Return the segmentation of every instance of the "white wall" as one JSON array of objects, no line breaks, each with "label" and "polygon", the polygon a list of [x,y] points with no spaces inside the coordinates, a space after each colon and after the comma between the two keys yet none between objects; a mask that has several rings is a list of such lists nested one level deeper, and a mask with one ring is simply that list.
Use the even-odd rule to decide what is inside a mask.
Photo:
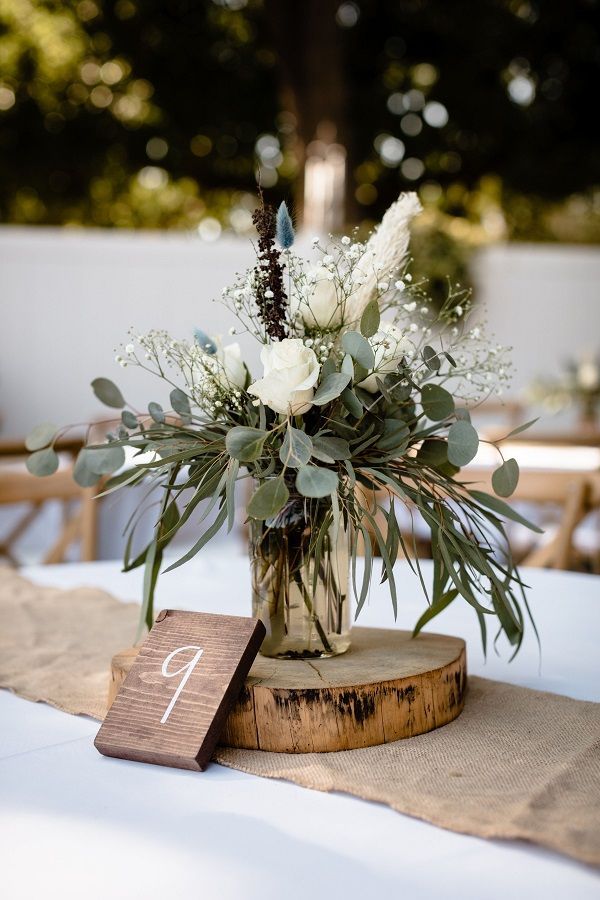
[{"label": "white wall", "polygon": [[[38,421],[77,422],[107,411],[94,400],[88,383],[99,374],[116,380],[129,400],[141,407],[150,399],[167,400],[163,384],[134,369],[121,370],[113,361],[117,345],[126,342],[127,329],[167,328],[175,337],[191,336],[194,327],[225,335],[235,321],[218,301],[221,288],[230,281],[234,272],[252,264],[253,252],[248,239],[224,238],[211,245],[192,235],[165,233],[82,231],[6,227],[0,229],[0,413],[2,436],[23,436]],[[487,305],[489,325],[501,342],[514,345],[515,391],[523,387],[535,374],[552,372],[571,354],[600,347],[600,249],[555,245],[505,245],[484,249],[475,262],[474,272],[479,286],[478,297]],[[255,366],[258,354],[257,344],[246,335],[242,340]]]},{"label": "white wall", "polygon": [[474,259],[473,270],[479,302],[486,307],[490,331],[495,333],[500,343],[512,346],[515,369],[512,390],[518,393],[538,375],[550,376],[558,373],[568,359],[583,352],[600,352],[600,248],[580,246],[547,244],[507,244],[487,247]]},{"label": "white wall", "polygon": [[24,435],[36,421],[77,422],[103,411],[88,386],[93,378],[102,374],[118,382],[128,399],[141,407],[151,399],[167,399],[163,385],[137,369],[121,370],[114,362],[115,348],[126,341],[129,326],[141,331],[166,327],[174,336],[191,337],[194,327],[225,334],[234,321],[221,303],[213,302],[234,271],[252,263],[252,249],[248,241],[225,239],[209,245],[192,236],[154,233],[1,228],[0,233],[0,411],[3,435]]}]

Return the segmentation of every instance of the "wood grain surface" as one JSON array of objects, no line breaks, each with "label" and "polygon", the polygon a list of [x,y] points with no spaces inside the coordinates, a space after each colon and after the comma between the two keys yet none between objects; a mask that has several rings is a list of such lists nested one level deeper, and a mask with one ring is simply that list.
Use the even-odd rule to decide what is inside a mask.
[{"label": "wood grain surface", "polygon": [[210,760],[227,716],[239,693],[265,633],[264,625],[258,619],[171,610],[162,610],[144,643],[130,658],[130,664],[95,740],[95,746],[103,755],[202,771]]},{"label": "wood grain surface", "polygon": [[[466,684],[466,653],[464,640],[454,637],[423,633],[413,640],[409,632],[383,629],[354,628],[351,649],[341,656],[322,660],[278,660],[257,656],[221,733],[220,743],[233,747],[295,753],[332,751],[377,745],[420,734],[446,724],[458,716],[463,708]],[[135,658],[136,650],[132,648],[116,655],[113,662],[110,693],[112,697]]]}]

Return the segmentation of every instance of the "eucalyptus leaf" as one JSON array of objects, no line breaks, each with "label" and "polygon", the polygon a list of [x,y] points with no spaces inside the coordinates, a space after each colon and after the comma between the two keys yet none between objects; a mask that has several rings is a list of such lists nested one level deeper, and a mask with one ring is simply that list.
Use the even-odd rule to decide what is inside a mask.
[{"label": "eucalyptus leaf", "polygon": [[411,386],[401,373],[399,372],[385,375],[383,382],[387,392],[395,402],[401,403],[406,401],[410,397],[411,391]]},{"label": "eucalyptus leaf", "polygon": [[191,411],[188,397],[180,388],[176,388],[170,392],[170,401],[172,409],[181,415],[188,416]]},{"label": "eucalyptus leaf", "polygon": [[313,448],[311,437],[301,430],[289,425],[279,452],[279,456],[282,463],[292,468],[299,468],[306,465],[310,459]]},{"label": "eucalyptus leaf", "polygon": [[354,377],[354,363],[350,354],[345,354],[342,362],[341,371],[347,374],[352,378]]},{"label": "eucalyptus leaf", "polygon": [[59,463],[59,459],[57,453],[51,448],[37,450],[30,455],[26,461],[26,467],[31,474],[38,476],[48,476],[53,474],[58,469]]},{"label": "eucalyptus leaf", "polygon": [[350,414],[356,418],[360,418],[363,413],[363,407],[356,394],[352,389],[346,388],[341,395],[341,399],[344,405]]},{"label": "eucalyptus leaf", "polygon": [[448,459],[451,464],[461,467],[468,464],[476,456],[479,445],[479,438],[476,430],[470,423],[464,420],[459,420],[450,427],[448,434]]},{"label": "eucalyptus leaf", "polygon": [[538,417],[525,423],[519,426],[514,429],[507,435],[505,439],[507,439],[517,435],[523,432],[528,429],[540,419]]},{"label": "eucalyptus leaf", "polygon": [[89,463],[93,451],[83,448],[79,452],[73,470],[73,477],[75,481],[79,486],[84,488],[91,487],[97,484],[101,476],[90,468]]},{"label": "eucalyptus leaf", "polygon": [[408,439],[410,435],[410,431],[408,427],[403,421],[395,419],[386,419],[384,422],[384,433],[375,445],[378,449],[390,452],[397,450],[402,453],[405,450]]},{"label": "eucalyptus leaf", "polygon": [[455,410],[455,415],[457,420],[463,420],[471,423],[471,418],[470,413],[468,409],[464,407],[457,407]]},{"label": "eucalyptus leaf", "polygon": [[148,411],[150,415],[154,422],[158,424],[164,424],[165,420],[165,417],[163,409],[161,405],[155,402],[150,402],[148,406]]},{"label": "eucalyptus leaf", "polygon": [[109,379],[101,377],[93,380],[91,384],[95,396],[105,405],[112,408],[122,409],[125,405],[125,400],[119,388]]},{"label": "eucalyptus leaf", "polygon": [[380,312],[377,300],[372,300],[366,307],[362,314],[360,322],[360,330],[363,336],[367,338],[371,337],[376,334],[379,328],[380,320]]},{"label": "eucalyptus leaf", "polygon": [[451,354],[446,351],[445,350],[443,355],[444,355],[452,367],[455,368],[457,367],[457,364],[454,358]]},{"label": "eucalyptus leaf", "polygon": [[327,452],[318,448],[313,445],[312,458],[321,462],[328,464],[333,464],[335,461]]},{"label": "eucalyptus leaf", "polygon": [[315,498],[321,498],[327,496],[337,489],[338,485],[338,477],[336,473],[331,470],[309,465],[299,470],[296,479],[296,486],[300,494],[306,497]]},{"label": "eucalyptus leaf", "polygon": [[536,533],[543,534],[543,529],[539,527],[522,516],[508,504],[494,496],[485,492],[471,489],[470,493],[473,498],[481,504],[494,512],[511,520],[520,523]]},{"label": "eucalyptus leaf", "polygon": [[331,418],[328,423],[329,428],[336,434],[341,437],[350,440],[356,437],[356,429],[346,421],[340,418]]},{"label": "eucalyptus leaf", "polygon": [[91,473],[102,475],[111,474],[122,466],[125,461],[125,452],[123,447],[107,445],[104,447],[92,449],[88,449],[87,466]]},{"label": "eucalyptus leaf", "polygon": [[32,452],[39,450],[48,446],[56,435],[58,429],[57,426],[51,423],[41,423],[30,432],[25,441],[26,449]]},{"label": "eucalyptus leaf", "polygon": [[438,371],[441,365],[441,360],[435,349],[428,345],[422,349],[422,357],[428,368],[432,371]]},{"label": "eucalyptus leaf", "polygon": [[416,458],[420,465],[431,467],[436,467],[447,462],[447,443],[437,438],[431,438],[423,441],[417,452]]},{"label": "eucalyptus leaf", "polygon": [[139,424],[137,417],[129,410],[124,410],[121,415],[122,422],[127,428],[132,429],[137,429]]},{"label": "eucalyptus leaf", "polygon": [[347,331],[342,338],[342,344],[343,348],[351,357],[368,371],[372,370],[375,364],[375,359],[374,352],[368,340],[361,334],[355,331]]},{"label": "eucalyptus leaf", "polygon": [[[366,391],[357,384],[355,384],[352,389],[353,392],[363,407],[368,408],[372,407],[376,401],[373,394]],[[356,378],[362,377],[362,372],[360,377],[357,373]],[[367,373],[366,372],[364,376],[365,378]]]},{"label": "eucalyptus leaf", "polygon": [[262,520],[270,518],[276,515],[283,507],[287,502],[289,498],[289,491],[282,477],[264,481],[250,499],[247,509],[248,516]]},{"label": "eucalyptus leaf", "polygon": [[174,563],[164,570],[165,574],[183,565],[196,555],[218,532],[224,523],[227,517],[227,507],[224,503],[219,510],[214,522],[212,523],[188,552]]},{"label": "eucalyptus leaf", "polygon": [[342,438],[330,436],[322,435],[313,438],[314,449],[326,454],[332,460],[339,460],[350,459],[352,455],[348,442]]},{"label": "eucalyptus leaf", "polygon": [[321,370],[321,379],[324,380],[329,376],[333,374],[337,371],[336,366],[336,361],[333,356],[329,356],[322,365]]},{"label": "eucalyptus leaf", "polygon": [[347,386],[351,378],[348,373],[336,373],[329,375],[321,382],[316,391],[312,401],[316,405],[321,406],[326,404],[337,398]]},{"label": "eucalyptus leaf", "polygon": [[388,391],[385,384],[383,379],[376,375],[376,384],[379,390],[385,399],[389,404],[393,404],[393,400],[391,395]]},{"label": "eucalyptus leaf", "polygon": [[414,627],[413,634],[415,638],[427,623],[441,612],[458,596],[458,592],[455,588],[443,594],[439,599],[433,602],[421,616]]},{"label": "eucalyptus leaf", "polygon": [[425,384],[421,391],[421,402],[426,416],[432,421],[440,421],[451,415],[454,410],[454,401],[450,393],[439,385],[433,384]]},{"label": "eucalyptus leaf", "polygon": [[227,532],[230,533],[235,525],[235,491],[236,481],[239,470],[239,461],[234,459],[229,462],[225,491],[227,510]]},{"label": "eucalyptus leaf", "polygon": [[[354,373],[355,389],[357,384],[365,379],[369,373],[369,369],[365,367],[359,363],[355,361],[354,369]],[[367,396],[371,397],[372,395],[368,394],[368,392],[364,392]]]},{"label": "eucalyptus leaf", "polygon": [[225,441],[227,450],[230,456],[242,462],[249,462],[257,460],[262,454],[263,446],[267,436],[267,432],[254,428],[243,426],[235,426],[227,433]]},{"label": "eucalyptus leaf", "polygon": [[513,494],[518,484],[519,476],[519,467],[517,462],[513,457],[503,462],[500,467],[496,469],[492,475],[492,487],[496,494],[502,497],[508,497]]}]

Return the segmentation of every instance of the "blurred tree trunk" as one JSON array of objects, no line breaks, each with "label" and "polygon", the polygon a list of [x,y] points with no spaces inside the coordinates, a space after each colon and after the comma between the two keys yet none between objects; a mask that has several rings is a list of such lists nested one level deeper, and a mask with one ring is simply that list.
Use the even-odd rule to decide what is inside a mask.
[{"label": "blurred tree trunk", "polygon": [[340,27],[335,23],[339,0],[265,0],[266,17],[278,57],[282,107],[295,115],[297,126],[297,155],[301,170],[296,189],[295,204],[298,210],[302,209],[304,183],[303,172],[307,146],[317,138],[342,144],[346,150],[347,160],[345,191],[345,218],[348,223],[356,220],[355,202],[348,173],[352,171],[352,131],[348,120],[349,112]]}]

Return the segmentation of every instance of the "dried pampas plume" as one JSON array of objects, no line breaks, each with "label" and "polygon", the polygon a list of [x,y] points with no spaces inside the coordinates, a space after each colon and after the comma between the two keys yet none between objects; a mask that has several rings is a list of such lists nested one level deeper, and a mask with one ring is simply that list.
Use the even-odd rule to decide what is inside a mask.
[{"label": "dried pampas plume", "polygon": [[410,225],[414,217],[422,211],[422,206],[415,192],[401,194],[397,201],[390,206],[379,225],[366,243],[366,251],[370,254],[368,268],[364,273],[366,280],[350,297],[347,309],[349,321],[357,321],[371,299],[378,294],[377,286],[380,281],[394,275],[400,269],[407,255],[410,239]]}]

